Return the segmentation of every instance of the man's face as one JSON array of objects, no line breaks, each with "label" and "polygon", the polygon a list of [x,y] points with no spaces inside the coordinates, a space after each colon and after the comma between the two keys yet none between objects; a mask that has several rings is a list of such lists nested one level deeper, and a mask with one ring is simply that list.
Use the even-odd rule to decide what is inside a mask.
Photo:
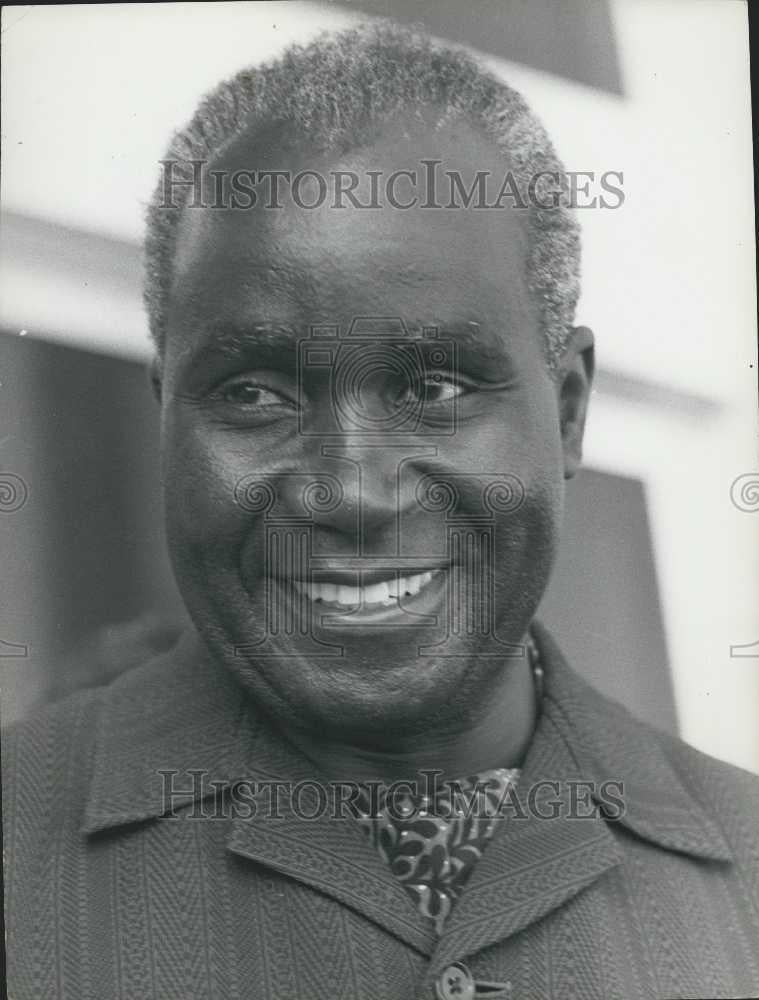
[{"label": "man's face", "polygon": [[[356,208],[302,209],[284,196],[282,209],[192,209],[185,212],[177,248],[162,390],[162,430],[169,545],[177,578],[189,611],[209,647],[275,716],[289,723],[346,737],[465,724],[488,700],[514,662],[507,645],[520,643],[549,577],[562,508],[564,467],[556,388],[546,368],[534,305],[528,294],[526,213],[513,210]],[[459,170],[467,188],[479,169],[502,177],[507,165],[478,131],[462,123],[437,128],[400,122],[351,155],[315,154],[296,139],[280,138],[266,148],[242,138],[214,167],[355,172],[419,169],[421,159],[442,158],[442,170]]]}]

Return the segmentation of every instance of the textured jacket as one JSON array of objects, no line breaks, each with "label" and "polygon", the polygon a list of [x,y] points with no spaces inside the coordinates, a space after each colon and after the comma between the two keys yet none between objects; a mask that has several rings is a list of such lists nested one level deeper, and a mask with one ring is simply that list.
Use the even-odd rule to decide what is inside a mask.
[{"label": "textured jacket", "polygon": [[[591,1000],[759,996],[759,781],[633,719],[623,708],[598,694],[571,671],[544,631],[537,633],[547,677],[543,710],[523,768],[520,789],[558,780],[558,799],[566,804],[572,782],[623,782],[624,814],[613,822],[598,809],[507,819],[478,862],[439,939],[350,816],[337,819],[323,811],[307,821],[283,803],[277,820],[267,810],[235,814],[201,807],[219,803],[237,780],[311,777],[304,761],[261,721],[230,675],[188,654],[187,644],[102,688],[81,692],[12,729],[5,735],[3,804],[9,997],[13,1000],[403,1000],[472,996],[445,973],[460,962],[475,983],[496,982],[507,999]],[[167,786],[174,792],[174,818],[165,818]]]}]

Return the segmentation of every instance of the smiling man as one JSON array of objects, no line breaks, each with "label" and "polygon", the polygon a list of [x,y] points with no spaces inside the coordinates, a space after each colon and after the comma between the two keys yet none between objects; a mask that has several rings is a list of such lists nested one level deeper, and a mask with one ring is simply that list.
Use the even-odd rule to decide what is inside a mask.
[{"label": "smiling man", "polygon": [[168,539],[175,574],[194,626],[173,650],[100,689],[75,695],[15,730],[7,739],[6,842],[9,958],[14,997],[86,998],[465,998],[738,996],[758,990],[757,781],[639,723],[579,680],[533,617],[552,570],[567,480],[578,470],[593,363],[592,333],[572,324],[578,291],[579,243],[569,187],[547,137],[519,96],[462,54],[382,23],[319,41],[218,87],[172,142],[148,219],[146,299],[156,346],[153,380],[159,400]]}]

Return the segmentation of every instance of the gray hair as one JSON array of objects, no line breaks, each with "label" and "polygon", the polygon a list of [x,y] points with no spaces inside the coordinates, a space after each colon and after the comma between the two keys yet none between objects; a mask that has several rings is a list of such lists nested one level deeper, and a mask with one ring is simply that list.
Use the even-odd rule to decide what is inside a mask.
[{"label": "gray hair", "polygon": [[[172,137],[165,159],[175,161],[210,160],[237,137],[277,123],[291,123],[310,140],[323,147],[349,149],[369,127],[392,120],[399,112],[424,106],[442,108],[441,119],[463,116],[481,125],[506,158],[520,192],[538,175],[566,175],[547,134],[520,94],[481,67],[468,52],[437,44],[421,32],[378,20],[335,34],[324,34],[307,46],[292,46],[280,58],[259,67],[244,69],[205,96],[190,122]],[[579,294],[580,248],[579,226],[565,196],[553,207],[543,208],[533,202],[528,205],[528,284],[539,313],[548,367],[555,371],[569,335]],[[160,355],[165,344],[167,303],[173,276],[173,260],[182,208],[188,193],[186,187],[176,192],[175,208],[163,202],[163,185],[159,182],[147,211],[144,296],[152,337]]]}]

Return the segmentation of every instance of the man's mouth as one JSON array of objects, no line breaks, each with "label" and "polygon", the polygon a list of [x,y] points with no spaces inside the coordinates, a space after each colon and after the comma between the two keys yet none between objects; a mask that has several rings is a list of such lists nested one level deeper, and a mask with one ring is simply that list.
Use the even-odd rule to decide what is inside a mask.
[{"label": "man's mouth", "polygon": [[444,571],[438,569],[402,575],[398,573],[387,579],[369,582],[363,580],[355,586],[338,580],[322,579],[318,581],[306,581],[295,579],[292,582],[295,589],[315,603],[330,605],[336,608],[364,608],[397,606],[400,599],[417,595]]}]

